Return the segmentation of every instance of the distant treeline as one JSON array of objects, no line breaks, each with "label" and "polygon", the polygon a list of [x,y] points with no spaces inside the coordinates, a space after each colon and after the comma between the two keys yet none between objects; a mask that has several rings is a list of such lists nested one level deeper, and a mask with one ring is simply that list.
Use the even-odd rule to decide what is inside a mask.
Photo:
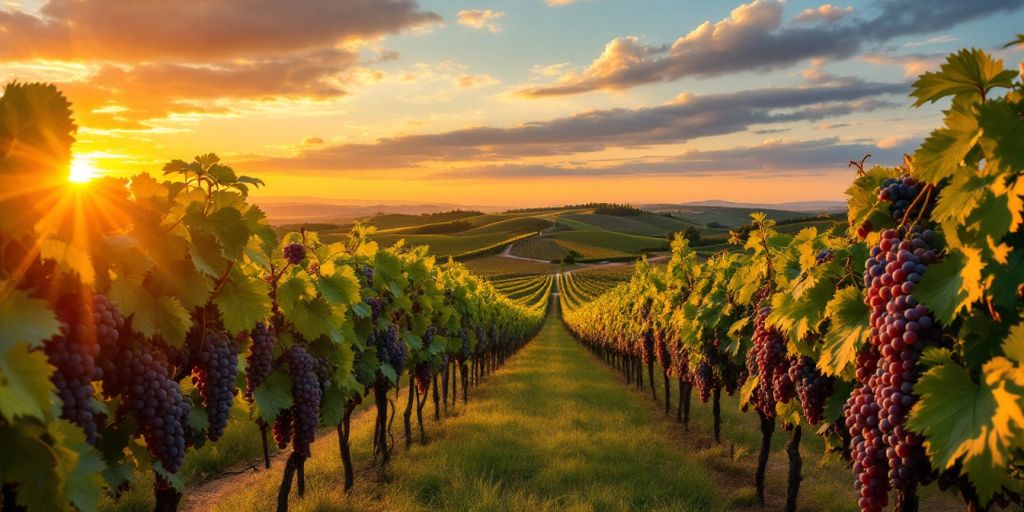
[{"label": "distant treeline", "polygon": [[529,208],[508,210],[508,213],[529,213],[573,209],[593,209],[595,214],[614,216],[636,216],[648,213],[647,211],[634,207],[628,204],[606,203],[583,203],[581,204],[574,204],[552,207]]}]

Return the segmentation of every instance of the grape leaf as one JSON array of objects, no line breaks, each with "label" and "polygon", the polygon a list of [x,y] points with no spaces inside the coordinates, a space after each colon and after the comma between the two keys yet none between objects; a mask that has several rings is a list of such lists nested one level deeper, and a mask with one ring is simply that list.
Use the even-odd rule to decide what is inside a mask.
[{"label": "grape leaf", "polygon": [[6,463],[0,465],[0,481],[18,484],[17,503],[29,510],[63,510],[68,507],[62,493],[66,480],[65,475],[61,473],[57,455],[50,445],[40,439],[46,432],[41,431],[36,425],[22,425],[17,427],[9,426],[0,431],[0,450]]},{"label": "grape leaf", "polygon": [[1016,113],[1006,100],[987,102],[979,107],[979,113],[978,122],[983,132],[980,144],[987,160],[998,161],[1004,172],[1013,175],[1024,171],[1024,120],[1021,119],[1018,105]]},{"label": "grape leaf", "polygon": [[297,302],[289,315],[296,331],[309,341],[329,334],[341,326],[340,316],[334,308],[320,296],[313,300]]},{"label": "grape leaf", "polygon": [[948,184],[942,188],[933,211],[933,218],[942,222],[951,221],[961,225],[970,216],[972,212],[982,204],[982,200],[986,195],[993,178],[980,176],[973,172],[962,172],[954,175]]},{"label": "grape leaf", "polygon": [[292,391],[292,381],[289,375],[283,370],[276,370],[259,386],[253,392],[253,397],[259,417],[265,422],[269,424],[275,420],[281,411],[293,405]]},{"label": "grape leaf", "polygon": [[955,174],[965,158],[981,137],[981,132],[972,106],[966,97],[959,97],[953,101],[952,109],[946,110],[945,127],[933,131],[914,153],[914,176],[924,182],[935,184]]},{"label": "grape leaf", "polygon": [[979,250],[968,247],[963,247],[958,250],[951,250],[940,263],[929,266],[914,291],[914,296],[934,314],[936,319],[945,325],[950,325],[955,315],[962,310],[969,309],[972,303],[980,298],[984,292],[981,281],[981,273],[984,263]]},{"label": "grape leaf", "polygon": [[101,472],[107,467],[99,454],[87,442],[84,432],[77,426],[67,421],[62,420],[49,425],[50,434],[61,441],[55,451],[63,472],[66,476],[63,494],[80,512],[89,512],[97,509],[96,505],[103,494],[104,479]]},{"label": "grape leaf", "polygon": [[855,285],[840,289],[826,306],[826,315],[831,321],[831,327],[825,335],[818,366],[825,375],[839,376],[852,367],[855,362],[859,351],[868,338],[870,332],[868,319],[870,311],[863,301],[862,293]]},{"label": "grape leaf", "polygon": [[949,468],[962,460],[963,470],[975,485],[984,505],[1008,479],[1006,468],[1010,450],[1024,446],[1024,410],[1024,370],[999,356],[984,366],[982,374],[986,376],[986,382],[980,385],[973,380],[966,369],[956,364],[945,364],[933,367],[924,373],[914,389],[921,397],[910,413],[907,425],[909,429],[923,435],[927,452],[938,468]]},{"label": "grape leaf", "polygon": [[42,420],[51,416],[51,408],[55,398],[53,385],[48,378],[52,371],[43,352],[30,350],[27,344],[19,343],[0,354],[0,418],[32,417]]},{"label": "grape leaf", "polygon": [[320,417],[322,423],[329,425],[338,425],[341,421],[344,415],[347,399],[345,391],[337,384],[332,384],[327,390],[321,402]]},{"label": "grape leaf", "polygon": [[191,235],[191,242],[188,248],[191,258],[196,268],[200,271],[212,277],[220,278],[226,270],[229,262],[223,257],[221,249],[214,236],[206,233],[194,232]]},{"label": "grape leaf", "polygon": [[39,299],[30,298],[25,292],[15,289],[10,281],[0,281],[0,353],[4,353],[17,343],[26,343],[31,347],[40,347],[42,342],[58,334],[60,326],[55,314],[50,310],[46,301]]},{"label": "grape leaf", "polygon": [[232,272],[231,278],[225,282],[213,300],[220,310],[224,325],[230,333],[235,334],[251,329],[256,324],[269,316],[271,309],[269,295],[269,286],[261,280],[247,278],[240,272]]},{"label": "grape leaf", "polygon": [[321,276],[316,282],[316,286],[322,296],[330,303],[336,305],[342,304],[346,305],[355,303],[361,301],[360,292],[360,285],[351,266],[343,265],[336,268],[336,271],[330,275]]},{"label": "grape leaf", "polygon": [[968,93],[980,93],[994,87],[1011,87],[1013,78],[1017,75],[1016,71],[1003,69],[1002,60],[995,60],[984,51],[976,49],[963,49],[948,56],[946,63],[942,64],[939,72],[929,72],[922,75],[913,85],[912,96],[916,97],[915,107],[928,102],[934,102],[946,96]]},{"label": "grape leaf", "polygon": [[111,284],[110,297],[126,318],[131,317],[133,330],[150,338],[160,337],[163,341],[176,348],[180,347],[184,342],[187,331],[191,325],[191,317],[176,297],[151,295],[143,286],[143,281],[140,276],[131,275],[115,279]]},{"label": "grape leaf", "polygon": [[54,261],[62,268],[77,274],[84,284],[91,285],[95,282],[95,270],[91,256],[87,251],[62,241],[50,238],[42,241],[39,246],[39,255],[41,259]]}]

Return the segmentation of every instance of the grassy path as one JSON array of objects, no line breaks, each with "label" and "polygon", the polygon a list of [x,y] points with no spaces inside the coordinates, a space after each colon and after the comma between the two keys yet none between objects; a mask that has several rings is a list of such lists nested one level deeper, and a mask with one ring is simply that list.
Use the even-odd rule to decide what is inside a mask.
[{"label": "grassy path", "polygon": [[[672,442],[655,413],[570,337],[553,310],[540,334],[482,386],[470,391],[470,403],[441,422],[428,421],[429,444],[405,452],[399,447],[386,476],[387,483],[374,471],[367,470],[348,498],[340,492],[341,472],[335,437],[320,439],[307,466],[307,494],[302,500],[292,499],[293,510],[526,510],[537,511],[644,510],[720,510],[724,508],[713,481],[701,461],[688,455],[686,448]],[[272,510],[281,465],[269,471],[248,475],[235,491],[204,503],[206,510]],[[370,421],[353,426],[352,445],[357,466],[370,462]]]}]

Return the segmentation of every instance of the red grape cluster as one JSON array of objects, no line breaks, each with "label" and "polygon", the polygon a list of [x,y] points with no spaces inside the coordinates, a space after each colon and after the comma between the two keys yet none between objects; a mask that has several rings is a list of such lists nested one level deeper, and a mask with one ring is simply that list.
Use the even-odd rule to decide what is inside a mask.
[{"label": "red grape cluster", "polygon": [[222,436],[227,424],[236,393],[237,359],[237,347],[233,340],[223,331],[207,329],[195,356],[192,381],[202,398],[208,417],[207,437],[212,441],[216,441]]},{"label": "red grape cluster", "polygon": [[278,342],[273,328],[260,321],[250,332],[251,343],[246,361],[246,385],[245,396],[247,400],[251,401],[254,390],[263,384],[272,371],[273,357],[273,348]]},{"label": "red grape cluster", "polygon": [[880,406],[878,413],[878,426],[882,433],[890,470],[888,474],[891,485],[899,490],[912,482],[926,461],[920,436],[906,431],[904,427],[907,415],[916,400],[911,391],[921,372],[918,363],[924,347],[936,344],[941,340],[941,334],[926,307],[918,303],[912,292],[929,266],[937,261],[937,254],[933,247],[936,240],[934,232],[915,225],[904,237],[898,230],[885,230],[878,246],[872,248],[871,257],[866,261],[865,280],[867,287],[866,301],[871,308],[871,342],[877,349],[881,357],[874,375],[873,391]]},{"label": "red grape cluster", "polygon": [[772,377],[772,393],[773,399],[777,402],[785,404],[796,396],[796,383],[791,377],[792,366],[797,363],[797,358],[789,358],[783,365],[785,371],[775,371]]},{"label": "red grape cluster", "polygon": [[123,328],[123,320],[117,308],[103,295],[88,297],[70,295],[62,298],[57,307],[57,314],[61,321],[60,334],[45,343],[44,350],[49,362],[57,370],[50,376],[61,402],[61,416],[82,428],[89,443],[95,443],[97,431],[97,423],[94,410],[92,381],[102,378],[103,371],[96,363],[102,346],[116,346],[119,338],[119,330]]},{"label": "red grape cluster", "polygon": [[666,342],[667,335],[664,329],[658,329],[655,333],[655,345],[654,349],[657,360],[661,363],[663,370],[667,372],[673,365],[673,359]]},{"label": "red grape cluster", "polygon": [[758,293],[757,302],[757,310],[754,323],[753,352],[753,358],[748,353],[748,373],[759,375],[759,384],[753,395],[754,405],[757,410],[767,417],[774,418],[776,414],[776,402],[774,386],[778,374],[786,374],[788,370],[788,363],[786,357],[786,342],[784,336],[776,329],[767,325],[766,320],[771,311],[769,300],[770,293],[767,289],[763,289]]},{"label": "red grape cluster", "polygon": [[296,243],[287,244],[283,249],[283,256],[290,264],[297,265],[306,257],[306,249],[302,244]]},{"label": "red grape cluster", "polygon": [[279,412],[275,420],[272,431],[275,442],[279,449],[285,449],[292,439],[293,411],[290,407]]},{"label": "red grape cluster", "polygon": [[845,406],[846,425],[849,430],[851,438],[850,446],[854,473],[858,476],[854,486],[860,494],[859,505],[862,512],[879,512],[887,505],[888,499],[889,481],[886,476],[887,466],[881,431],[878,424],[878,414],[880,407],[872,390],[872,385],[876,377],[872,376],[868,383],[855,388]]},{"label": "red grape cluster", "polygon": [[817,425],[822,419],[826,402],[832,392],[832,380],[819,371],[813,358],[802,356],[795,359],[789,368],[789,378],[795,385],[805,417],[811,425]]}]

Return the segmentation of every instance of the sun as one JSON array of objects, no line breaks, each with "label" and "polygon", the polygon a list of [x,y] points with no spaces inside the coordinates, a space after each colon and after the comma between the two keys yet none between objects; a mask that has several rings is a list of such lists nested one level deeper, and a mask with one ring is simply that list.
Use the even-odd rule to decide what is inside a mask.
[{"label": "sun", "polygon": [[100,174],[99,170],[95,167],[90,159],[77,156],[72,159],[70,167],[69,177],[69,181],[75,183],[85,183],[95,178]]}]

